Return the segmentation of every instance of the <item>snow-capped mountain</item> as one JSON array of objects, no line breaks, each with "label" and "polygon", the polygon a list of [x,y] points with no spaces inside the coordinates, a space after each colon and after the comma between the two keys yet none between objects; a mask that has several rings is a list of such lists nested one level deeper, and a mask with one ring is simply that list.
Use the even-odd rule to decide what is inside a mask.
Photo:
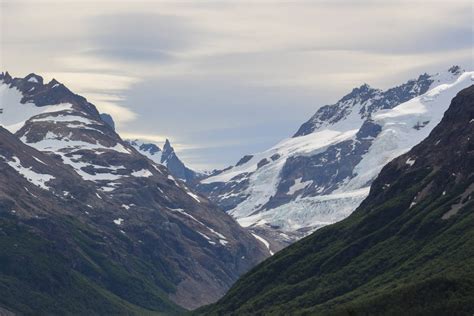
[{"label": "snow-capped mountain", "polygon": [[[193,308],[214,301],[222,295],[238,276],[269,255],[268,250],[230,217],[205,198],[171,175],[166,167],[149,159],[121,138],[86,99],[72,92],[56,80],[44,84],[41,76],[31,74],[23,78],[13,78],[7,73],[1,73],[0,81],[0,125],[4,127],[0,136],[0,155],[1,183],[8,183],[0,187],[0,206],[12,216],[14,222],[29,225],[28,218],[43,218],[45,224],[33,229],[40,237],[54,243],[60,254],[65,256],[73,269],[99,286],[104,286],[100,274],[92,273],[101,263],[88,256],[86,266],[76,265],[83,259],[76,257],[88,253],[83,244],[64,236],[51,234],[49,222],[65,227],[73,222],[61,223],[65,216],[74,221],[72,236],[88,230],[90,236],[100,236],[97,242],[107,259],[127,270],[130,277],[145,283],[136,285],[126,293],[145,288],[187,308]],[[106,288],[115,295],[124,296],[120,286]],[[159,305],[145,306],[122,296],[127,301],[145,308],[153,308]],[[120,282],[116,275],[109,282]],[[144,295],[134,291],[136,298]],[[23,279],[18,282],[31,282]]]},{"label": "snow-capped mountain", "polygon": [[458,91],[472,84],[473,72],[465,72],[455,65],[447,71],[433,75],[424,74],[397,87],[384,91],[372,88],[365,84],[350,93],[334,104],[321,107],[311,119],[302,125],[294,136],[284,140],[264,152],[245,156],[234,166],[218,174],[202,180],[198,189],[221,206],[243,226],[273,242],[272,248],[276,250],[285,242],[289,243],[321,227],[347,217],[369,193],[370,184],[386,163],[409,150],[427,136],[440,120],[450,101]]},{"label": "snow-capped mountain", "polygon": [[[471,82],[469,87],[460,91],[450,103],[441,121],[422,142],[403,155],[396,158],[388,163],[373,182],[369,195],[347,219],[318,231],[288,247],[263,263],[241,278],[218,303],[197,310],[196,315],[291,315],[295,314],[314,315],[433,315],[472,314],[474,307],[473,287],[474,277],[472,270],[474,263],[473,229],[474,224],[474,86]],[[441,97],[442,91],[436,90],[430,97]]]},{"label": "snow-capped mountain", "polygon": [[187,167],[180,159],[177,155],[169,140],[167,138],[162,150],[154,143],[145,142],[136,138],[135,140],[125,140],[138,151],[153,161],[159,164],[166,166],[170,173],[175,177],[179,179],[187,182],[192,183],[197,180],[204,175]]}]

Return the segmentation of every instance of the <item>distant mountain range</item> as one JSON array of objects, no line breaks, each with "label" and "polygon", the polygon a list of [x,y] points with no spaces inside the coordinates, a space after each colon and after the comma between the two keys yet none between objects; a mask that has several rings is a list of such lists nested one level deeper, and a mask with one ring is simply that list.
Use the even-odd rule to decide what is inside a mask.
[{"label": "distant mountain range", "polygon": [[[383,134],[389,121],[393,129],[392,137],[400,137],[399,129],[419,131],[435,123],[426,139],[386,165],[372,183],[369,195],[347,219],[320,229],[308,237],[288,247],[256,267],[239,280],[218,303],[199,310],[194,314],[206,315],[472,315],[474,311],[474,200],[474,87],[471,74],[464,74],[433,87],[420,97],[391,111],[378,112],[373,118],[375,122],[386,121],[377,135]],[[450,102],[451,89],[469,85]],[[439,124],[435,112],[445,110],[451,104]],[[423,126],[420,130],[413,125],[418,119]],[[394,148],[386,145],[386,151]]]},{"label": "distant mountain range", "polygon": [[[400,314],[406,311],[448,314],[453,311],[472,316],[474,308],[474,260],[474,186],[474,74],[455,66],[434,75],[425,74],[385,91],[363,84],[333,104],[322,107],[290,137],[263,152],[244,156],[233,166],[207,174],[191,170],[178,157],[169,140],[162,147],[142,140],[123,140],[115,129],[114,119],[54,79],[47,83],[36,73],[17,79],[6,73],[0,73],[0,277],[0,314],[157,314],[177,315],[206,304],[217,303],[197,310],[195,314],[211,315],[310,314]],[[224,293],[246,272],[224,297]]]},{"label": "distant mountain range", "polygon": [[[0,306],[19,314],[141,314],[154,311],[170,314],[182,312],[183,308],[194,308],[217,300],[239,276],[269,255],[269,250],[235,222],[232,218],[171,174],[165,166],[150,159],[121,138],[93,105],[55,80],[45,84],[42,77],[32,73],[24,78],[14,78],[3,72],[0,76],[0,125],[0,213],[0,280]],[[169,143],[163,150],[164,164],[172,168],[177,159]]]},{"label": "distant mountain range", "polygon": [[293,137],[284,140],[266,151],[245,156],[235,165],[204,179],[197,185],[197,189],[234,217],[239,223],[270,244],[270,248],[274,252],[324,226],[341,220],[349,216],[368,194],[372,182],[386,163],[409,150],[425,138],[438,123],[455,94],[472,83],[473,72],[466,72],[456,65],[448,70],[434,75],[422,74],[417,78],[385,91],[373,88],[366,84],[354,89],[334,104],[321,107],[309,120],[300,127]]},{"label": "distant mountain range", "polygon": [[203,173],[197,172],[187,167],[180,159],[177,155],[169,140],[166,139],[162,151],[156,144],[136,139],[134,140],[126,140],[131,145],[138,151],[156,163],[166,166],[169,172],[175,177],[179,179],[190,183],[191,184],[206,175]]}]

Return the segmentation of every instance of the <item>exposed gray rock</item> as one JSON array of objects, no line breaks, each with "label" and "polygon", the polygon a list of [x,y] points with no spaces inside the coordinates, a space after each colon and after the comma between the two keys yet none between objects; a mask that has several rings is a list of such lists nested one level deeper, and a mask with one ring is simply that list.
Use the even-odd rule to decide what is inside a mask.
[{"label": "exposed gray rock", "polygon": [[102,120],[103,121],[115,131],[115,123],[111,115],[110,115],[106,113],[101,113],[100,116]]},{"label": "exposed gray rock", "polygon": [[246,155],[240,159],[237,163],[236,166],[239,166],[246,163],[247,162],[254,157],[252,156],[254,155]]}]

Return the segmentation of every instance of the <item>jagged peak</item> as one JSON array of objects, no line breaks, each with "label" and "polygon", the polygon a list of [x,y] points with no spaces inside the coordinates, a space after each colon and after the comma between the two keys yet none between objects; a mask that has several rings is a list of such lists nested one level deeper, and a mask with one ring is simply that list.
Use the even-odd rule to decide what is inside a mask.
[{"label": "jagged peak", "polygon": [[29,73],[24,79],[25,81],[33,83],[42,84],[43,84],[43,77],[38,75],[34,73]]},{"label": "jagged peak", "polygon": [[373,89],[368,83],[364,83],[358,88],[361,90],[366,90]]},{"label": "jagged peak", "polygon": [[432,75],[429,74],[425,72],[425,73],[419,75],[417,79],[415,80],[418,81],[425,80],[430,78]]},{"label": "jagged peak", "polygon": [[62,85],[62,83],[61,83],[54,78],[48,83],[49,84],[47,85],[52,87],[56,85]]},{"label": "jagged peak", "polygon": [[353,88],[351,92],[344,96],[340,101],[344,101],[360,97],[364,98],[373,94],[380,90],[370,86],[369,84],[365,83],[357,87]]},{"label": "jagged peak", "polygon": [[13,79],[9,73],[10,72],[6,71],[0,74],[0,80],[4,81],[5,82],[9,82]]},{"label": "jagged peak", "polygon": [[[351,92],[345,95],[334,104],[327,105],[320,107],[312,117],[300,127],[293,137],[307,135],[325,124],[332,124],[344,119],[350,112],[352,107],[358,104],[363,104],[369,100],[373,101],[368,105],[364,105],[359,112],[364,119],[373,112],[379,109],[388,109],[406,101],[415,96],[425,93],[429,88],[434,80],[434,76],[426,73],[424,73],[415,78],[407,81],[397,86],[385,90],[373,88],[369,84],[364,83],[358,87],[353,88]],[[457,74],[461,71],[459,66],[452,66],[449,71]]]},{"label": "jagged peak", "polygon": [[448,70],[448,72],[449,72],[455,75],[456,75],[460,74],[464,72],[464,68],[463,70],[460,66],[456,65],[451,66]]},{"label": "jagged peak", "polygon": [[165,143],[163,147],[163,151],[166,152],[173,152],[174,150],[174,148],[172,147],[170,142],[168,138],[166,138]]},{"label": "jagged peak", "polygon": [[352,93],[359,93],[357,94],[365,93],[373,91],[374,91],[378,90],[372,87],[367,83],[364,83],[358,87],[354,88],[353,87]]},{"label": "jagged peak", "polygon": [[126,140],[128,143],[137,149],[143,154],[150,158],[156,162],[165,166],[174,177],[186,181],[190,181],[194,179],[199,173],[192,170],[187,167],[179,158],[175,152],[173,148],[169,139],[166,139],[162,149],[152,142],[145,141],[138,139],[132,140]]},{"label": "jagged peak", "polygon": [[31,102],[40,107],[46,105],[53,105],[68,102],[80,106],[82,110],[95,117],[99,117],[99,113],[94,105],[88,102],[86,98],[74,93],[66,87],[66,86],[55,79],[53,79],[45,85],[43,77],[34,73],[29,74],[23,78],[19,77],[12,77],[8,72],[0,74],[0,81],[2,78],[4,83],[8,84],[11,88],[15,88],[21,92],[23,96],[21,103]]}]

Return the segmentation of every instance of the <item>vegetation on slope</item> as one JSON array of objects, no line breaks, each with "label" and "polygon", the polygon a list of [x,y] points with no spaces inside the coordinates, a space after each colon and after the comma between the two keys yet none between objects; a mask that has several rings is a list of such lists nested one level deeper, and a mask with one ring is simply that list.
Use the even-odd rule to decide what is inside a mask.
[{"label": "vegetation on slope", "polygon": [[[54,222],[43,220],[31,220],[27,223],[20,222],[3,212],[0,218],[0,290],[0,305],[13,312],[24,314],[45,314],[118,315],[140,315],[165,313],[169,316],[184,311],[169,300],[165,292],[159,289],[172,290],[172,285],[168,282],[159,268],[131,256],[127,258],[127,263],[123,262],[119,251],[112,257],[102,252],[103,242],[99,235],[88,227],[70,218],[59,218]],[[45,229],[45,225],[56,237],[46,237],[35,228]],[[63,240],[58,243],[58,238]]]}]

